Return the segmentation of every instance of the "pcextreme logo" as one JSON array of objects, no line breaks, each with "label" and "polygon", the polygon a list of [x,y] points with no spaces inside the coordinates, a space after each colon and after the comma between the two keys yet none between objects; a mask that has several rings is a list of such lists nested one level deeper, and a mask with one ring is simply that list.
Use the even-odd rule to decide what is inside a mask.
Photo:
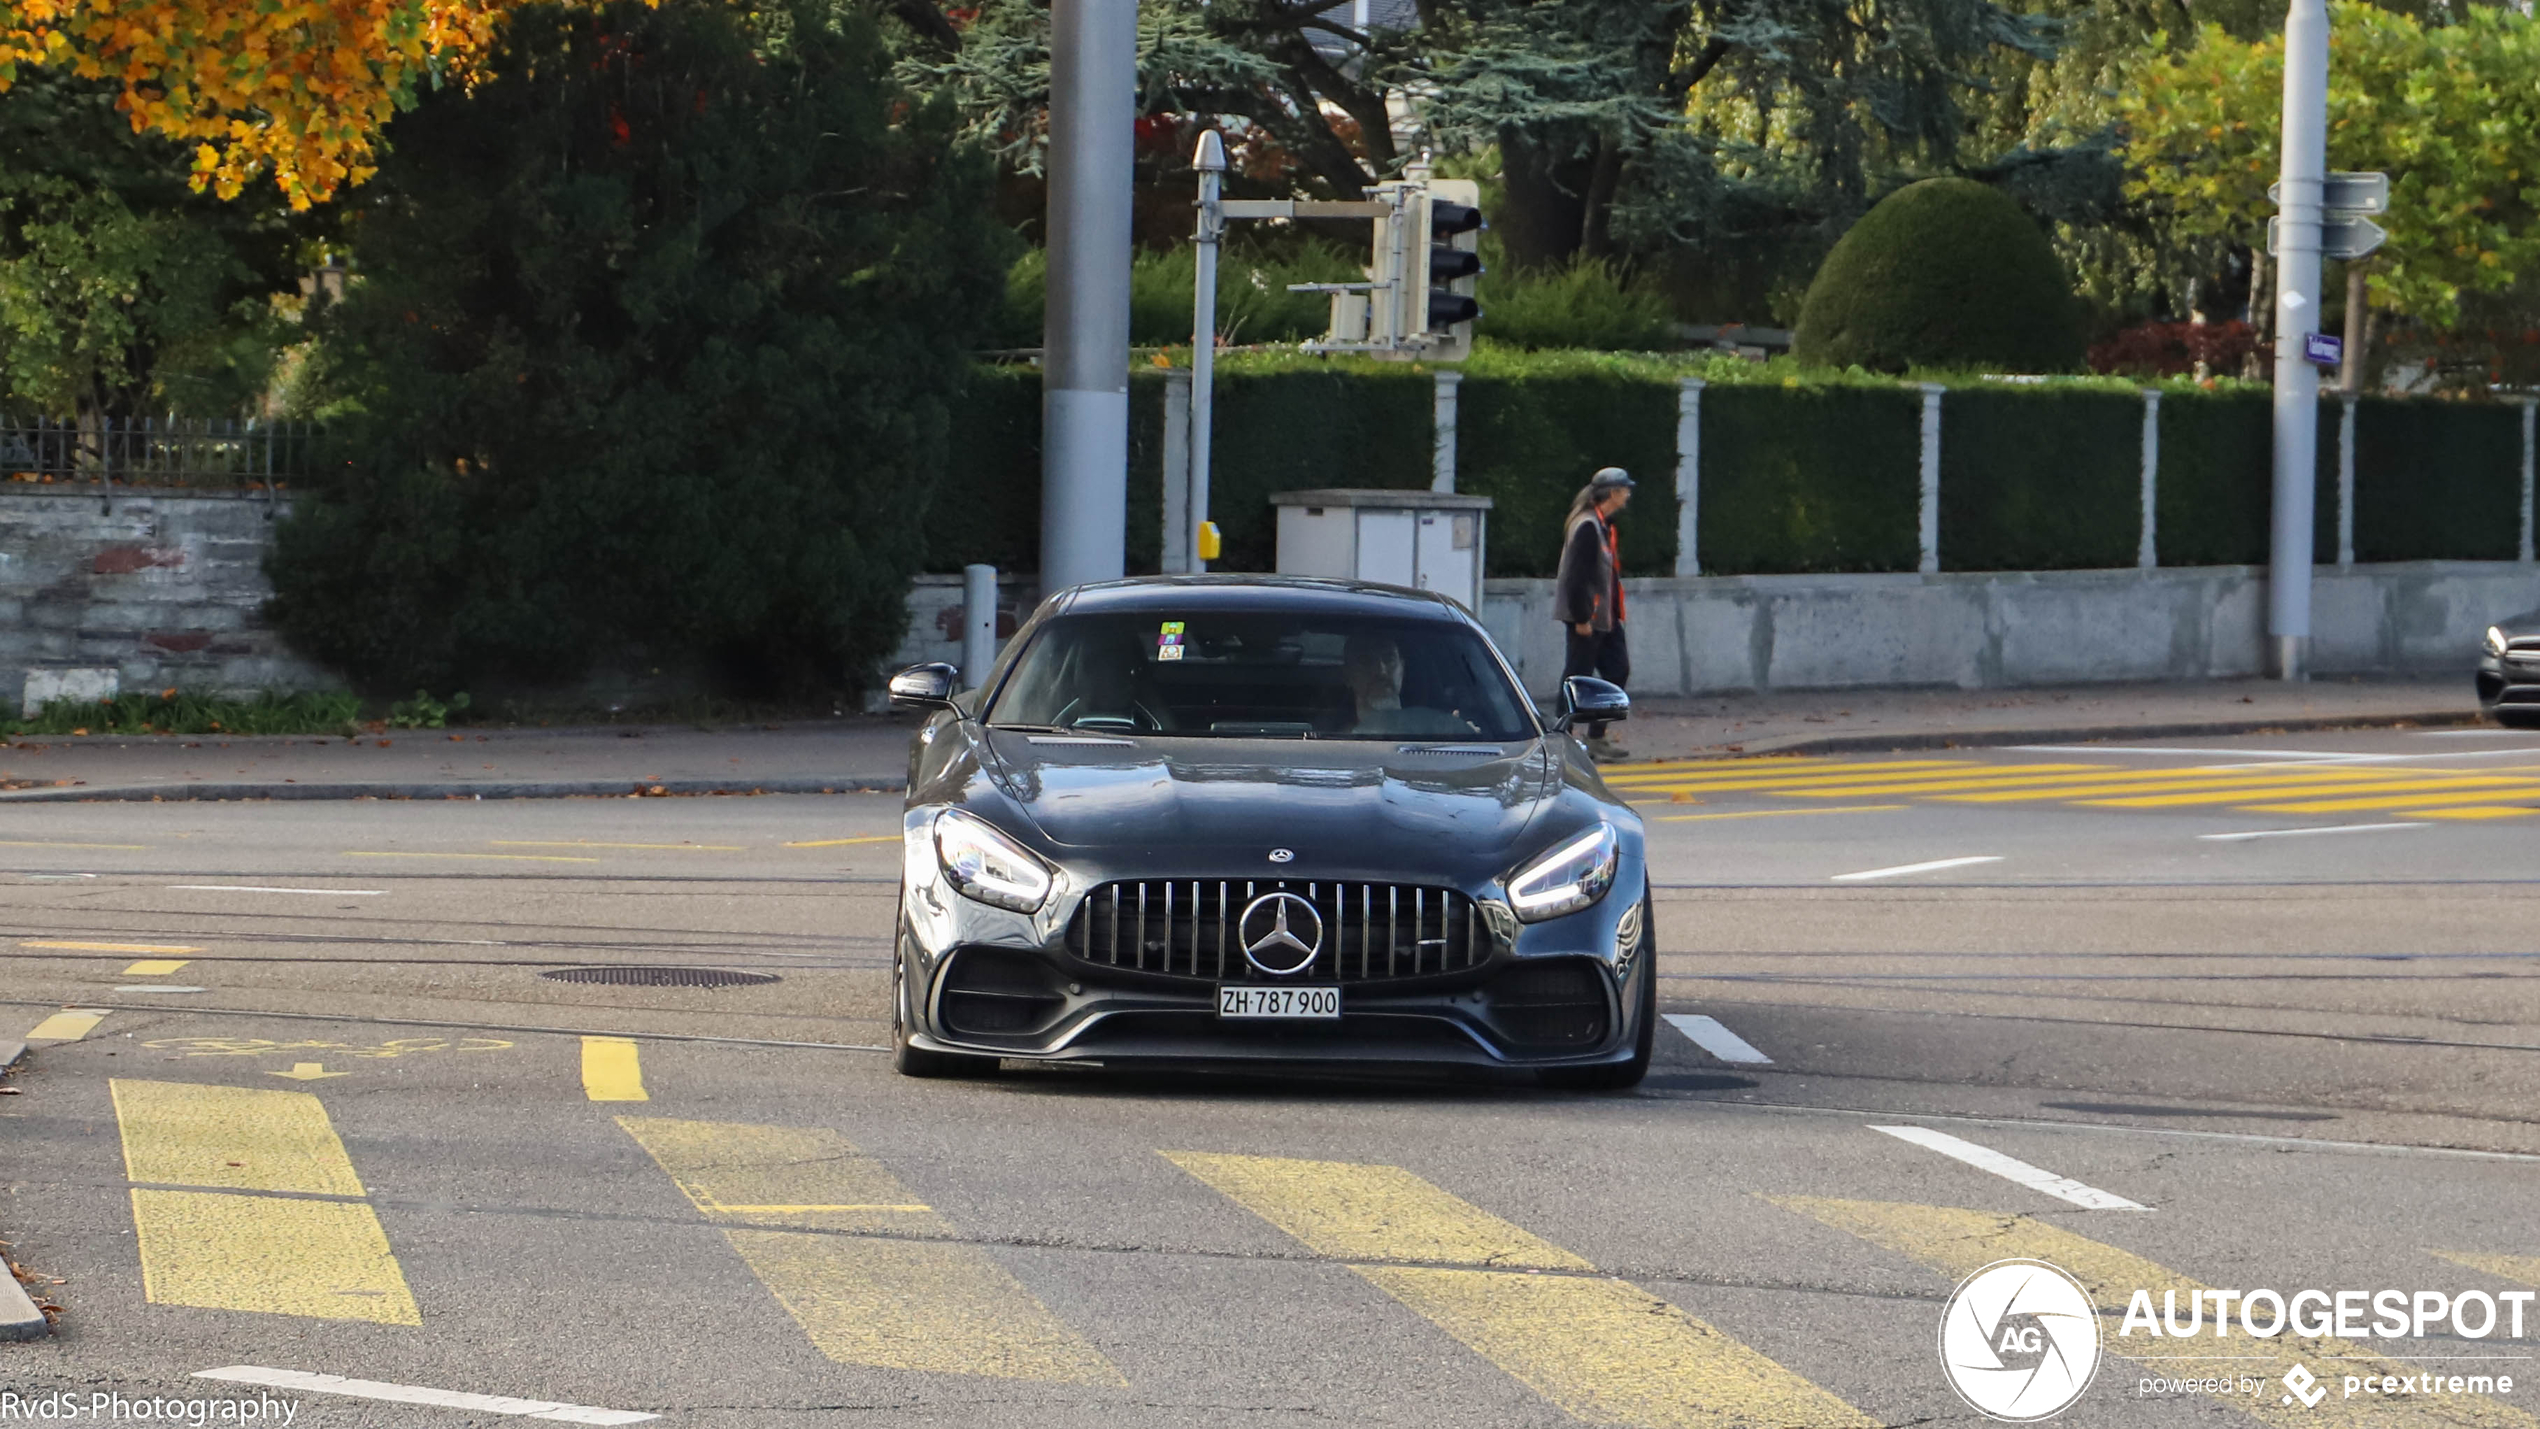
[{"label": "pcextreme logo", "polygon": [[2005,1259],[1980,1268],[1960,1283],[1946,1305],[1940,1339],[1941,1364],[1953,1389],[1977,1412],[2003,1422],[2026,1423],[2054,1417],[2078,1400],[2094,1378],[2101,1356],[2100,1320],[2090,1296],[2074,1278],[2054,1265],[2031,1259]]}]

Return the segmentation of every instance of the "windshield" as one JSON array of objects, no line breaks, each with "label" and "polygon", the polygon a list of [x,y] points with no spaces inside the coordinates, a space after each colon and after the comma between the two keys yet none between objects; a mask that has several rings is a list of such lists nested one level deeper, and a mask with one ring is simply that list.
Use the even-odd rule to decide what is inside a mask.
[{"label": "windshield", "polygon": [[1536,736],[1532,715],[1479,633],[1456,623],[1275,610],[1200,611],[1184,615],[1153,611],[1060,617],[1047,623],[1023,653],[985,716],[991,726],[1200,736],[1513,741]]}]

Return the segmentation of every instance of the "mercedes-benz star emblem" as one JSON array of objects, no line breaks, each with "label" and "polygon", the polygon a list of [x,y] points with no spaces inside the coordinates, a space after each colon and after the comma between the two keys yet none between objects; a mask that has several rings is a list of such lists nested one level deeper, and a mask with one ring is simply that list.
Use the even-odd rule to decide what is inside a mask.
[{"label": "mercedes-benz star emblem", "polygon": [[1257,897],[1248,904],[1239,918],[1238,933],[1247,961],[1261,971],[1278,977],[1304,972],[1314,961],[1325,933],[1320,913],[1306,897],[1288,892],[1274,892]]},{"label": "mercedes-benz star emblem", "polygon": [[1273,848],[1267,855],[1269,861],[1276,863],[1286,863],[1292,861],[1295,855],[1293,850],[1286,848]]}]

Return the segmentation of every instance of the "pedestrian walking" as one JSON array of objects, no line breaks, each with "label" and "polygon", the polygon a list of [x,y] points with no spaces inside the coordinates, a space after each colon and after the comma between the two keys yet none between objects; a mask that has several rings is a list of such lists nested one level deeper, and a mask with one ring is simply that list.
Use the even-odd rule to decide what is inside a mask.
[{"label": "pedestrian walking", "polygon": [[[1567,517],[1555,591],[1555,615],[1564,627],[1565,650],[1564,677],[1588,675],[1626,686],[1630,668],[1625,629],[1625,602],[1620,573],[1619,541],[1612,519],[1626,507],[1636,483],[1618,466],[1599,469],[1575,497]],[[1607,763],[1627,757],[1627,751],[1607,735],[1604,721],[1587,725],[1585,743],[1592,758]]]}]

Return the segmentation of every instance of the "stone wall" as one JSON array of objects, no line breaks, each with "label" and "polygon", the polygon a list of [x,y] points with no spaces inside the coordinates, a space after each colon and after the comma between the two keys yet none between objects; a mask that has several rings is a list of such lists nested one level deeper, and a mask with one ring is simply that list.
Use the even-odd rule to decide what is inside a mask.
[{"label": "stone wall", "polygon": [[103,692],[173,688],[226,692],[324,687],[341,683],[288,651],[258,613],[271,592],[261,568],[277,507],[261,495],[119,490],[111,494],[0,486],[0,707],[18,708],[27,696],[93,698]]},{"label": "stone wall", "polygon": [[[2182,681],[2262,674],[2266,584],[2264,568],[2234,566],[2105,571],[1658,578],[1625,582],[1633,689],[1648,694],[1887,686],[1986,688],[2119,681]],[[2427,562],[2318,569],[2314,578],[2311,668],[2322,675],[2455,672],[2467,684],[2483,629],[2498,619],[2540,607],[2540,566],[2511,562]],[[1557,687],[1563,651],[1548,580],[1495,579],[1488,582],[1483,620],[1536,694]]]}]

